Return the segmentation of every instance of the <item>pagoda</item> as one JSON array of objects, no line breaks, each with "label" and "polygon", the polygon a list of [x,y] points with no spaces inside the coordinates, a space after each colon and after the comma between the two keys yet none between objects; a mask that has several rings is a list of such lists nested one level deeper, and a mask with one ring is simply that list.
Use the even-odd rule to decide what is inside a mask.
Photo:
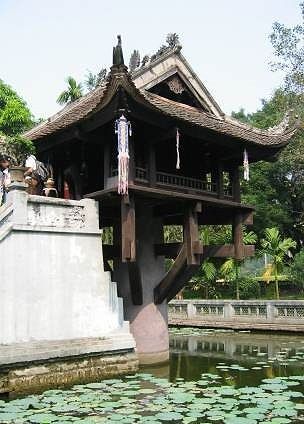
[{"label": "pagoda", "polygon": [[[272,160],[294,135],[295,130],[284,123],[267,130],[254,128],[225,115],[183,56],[179,44],[166,49],[130,74],[124,63],[120,37],[113,51],[113,64],[105,81],[94,90],[68,105],[58,113],[24,134],[35,142],[40,160],[51,164],[60,197],[95,199],[100,205],[100,228],[112,228],[113,242],[103,245],[104,268],[111,271],[118,286],[119,295],[123,297],[125,319],[129,321],[137,346],[137,352],[142,363],[162,362],[168,360],[167,304],[195,274],[203,261],[209,257],[233,257],[240,259],[253,254],[254,247],[243,244],[243,226],[252,224],[254,207],[241,203],[240,172],[245,158],[245,171],[248,178],[248,164],[261,160]],[[199,225],[231,225],[232,243],[225,245],[203,245],[199,237]],[[164,227],[170,225],[183,225],[183,242],[164,243]],[[165,270],[165,258],[173,259],[171,269]]]}]

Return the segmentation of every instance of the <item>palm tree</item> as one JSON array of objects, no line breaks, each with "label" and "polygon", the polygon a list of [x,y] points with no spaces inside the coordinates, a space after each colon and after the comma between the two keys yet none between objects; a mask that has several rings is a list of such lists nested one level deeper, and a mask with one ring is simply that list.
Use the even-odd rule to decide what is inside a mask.
[{"label": "palm tree", "polygon": [[204,285],[205,289],[205,298],[208,299],[208,291],[210,283],[214,282],[215,279],[217,274],[217,269],[214,263],[209,260],[205,260],[202,264],[198,273],[192,280],[193,284],[193,286],[192,286],[195,291],[200,290]]},{"label": "palm tree", "polygon": [[[220,271],[225,278],[229,281],[235,281],[236,285],[236,299],[239,300],[240,298],[240,287],[239,283],[240,269],[245,259],[228,258],[223,264],[220,269]],[[255,234],[251,231],[244,234],[243,240],[244,244],[252,244],[256,243],[257,238]]]},{"label": "palm tree", "polygon": [[278,280],[279,272],[284,264],[284,259],[289,253],[291,248],[296,248],[297,243],[293,239],[289,238],[284,239],[277,228],[266,228],[264,233],[265,237],[261,241],[262,251],[261,253],[267,254],[271,259],[271,270],[274,276],[275,282],[275,291],[276,299],[280,299],[279,286],[279,282]]},{"label": "palm tree", "polygon": [[83,93],[82,90],[82,86],[79,82],[79,85],[73,77],[69,76],[66,81],[67,81],[68,85],[67,90],[63,91],[59,96],[57,100],[58,103],[62,105],[68,103],[70,103],[76,100],[81,97],[82,97]]}]

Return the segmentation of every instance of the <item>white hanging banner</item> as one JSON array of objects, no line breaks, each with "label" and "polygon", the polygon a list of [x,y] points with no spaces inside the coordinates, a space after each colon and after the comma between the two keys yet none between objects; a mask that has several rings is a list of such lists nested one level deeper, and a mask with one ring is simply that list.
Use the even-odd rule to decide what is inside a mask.
[{"label": "white hanging banner", "polygon": [[249,165],[248,154],[246,149],[244,149],[243,158],[243,165],[244,175],[244,179],[245,181],[249,181]]},{"label": "white hanging banner", "polygon": [[129,163],[129,135],[132,136],[131,124],[127,121],[126,117],[122,114],[120,118],[115,121],[115,133],[117,134],[118,144],[118,193],[124,195],[128,194],[128,185]]},{"label": "white hanging banner", "polygon": [[176,130],[176,157],[177,155],[176,160],[176,169],[180,169],[180,153],[179,149],[180,143],[180,134],[178,128]]}]

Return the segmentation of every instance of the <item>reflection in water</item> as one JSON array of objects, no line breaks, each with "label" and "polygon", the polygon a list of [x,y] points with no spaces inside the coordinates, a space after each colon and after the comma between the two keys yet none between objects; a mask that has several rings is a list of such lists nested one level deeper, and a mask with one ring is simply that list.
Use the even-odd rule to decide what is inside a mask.
[{"label": "reflection in water", "polygon": [[242,386],[247,385],[253,386],[259,385],[264,378],[272,378],[276,376],[303,375],[304,367],[304,342],[303,337],[295,335],[284,335],[269,333],[262,334],[258,333],[211,330],[201,330],[202,335],[197,335],[197,330],[193,330],[194,335],[189,334],[191,330],[176,329],[170,338],[171,359],[170,364],[170,380],[174,381],[178,378],[183,378],[187,380],[199,380],[202,373],[213,373],[222,376],[228,385]]}]

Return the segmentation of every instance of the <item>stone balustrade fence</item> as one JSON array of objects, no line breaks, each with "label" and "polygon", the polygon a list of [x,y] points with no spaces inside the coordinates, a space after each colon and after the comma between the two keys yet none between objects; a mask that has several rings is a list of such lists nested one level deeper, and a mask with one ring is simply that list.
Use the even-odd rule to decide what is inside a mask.
[{"label": "stone balustrade fence", "polygon": [[210,327],[212,326],[217,327],[283,330],[300,331],[304,331],[304,301],[290,300],[271,300],[267,301],[257,300],[200,300],[195,299],[191,300],[174,300],[170,302],[168,310],[169,324],[203,326]]}]

